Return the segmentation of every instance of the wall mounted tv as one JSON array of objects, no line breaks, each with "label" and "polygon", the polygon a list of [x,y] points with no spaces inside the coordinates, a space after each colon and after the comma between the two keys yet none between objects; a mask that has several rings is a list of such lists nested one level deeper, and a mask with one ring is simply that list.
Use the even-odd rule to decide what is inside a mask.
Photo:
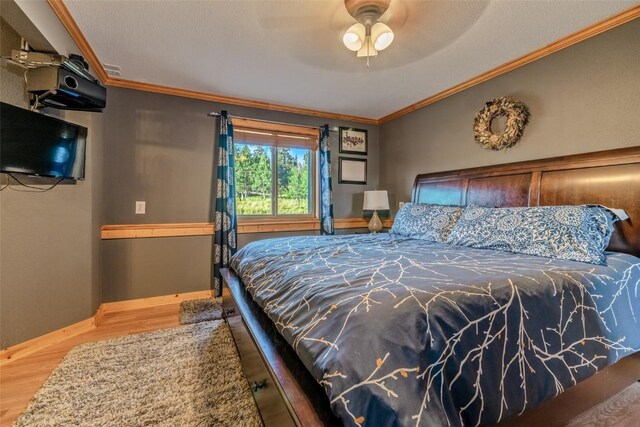
[{"label": "wall mounted tv", "polygon": [[35,112],[0,102],[0,173],[19,173],[28,175],[66,179],[84,179],[87,128]]}]

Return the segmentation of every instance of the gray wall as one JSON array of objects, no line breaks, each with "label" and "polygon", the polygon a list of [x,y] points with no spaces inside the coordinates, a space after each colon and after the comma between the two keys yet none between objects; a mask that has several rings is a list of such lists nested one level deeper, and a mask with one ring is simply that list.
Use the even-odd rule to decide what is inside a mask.
[{"label": "gray wall", "polygon": [[[88,127],[87,172],[85,181],[65,182],[49,192],[35,193],[12,191],[25,189],[14,184],[0,192],[0,346],[4,348],[91,317],[101,301],[100,241],[98,232],[101,222],[101,115],[73,112],[61,114],[64,119]],[[3,61],[0,70],[0,101],[27,108],[28,104],[24,89],[23,71]],[[4,21],[0,21],[0,48],[2,56],[10,54],[10,49],[20,49],[20,36]],[[43,184],[42,179],[26,179],[31,185]],[[0,187],[7,183],[7,176],[0,174]]]},{"label": "gray wall", "polygon": [[[381,125],[381,188],[388,189],[395,209],[398,201],[410,201],[410,190],[416,174],[549,157],[640,145],[640,20],[636,20],[568,48],[385,124]],[[472,126],[475,115],[488,100],[506,95],[515,97],[527,104],[531,112],[531,119],[520,142],[513,148],[497,152],[484,149],[474,141]]]},{"label": "gray wall", "polygon": [[[329,123],[330,127],[350,126],[368,129],[368,185],[347,185],[337,183],[338,151],[338,133],[331,131],[334,199],[334,213],[337,218],[362,216],[362,199],[364,190],[378,188],[379,143],[377,127],[295,114],[288,114],[118,88],[109,88],[109,100],[104,115],[105,130],[104,175],[105,184],[104,195],[105,224],[209,222],[211,217],[214,159],[218,120],[206,116],[207,112],[225,109],[236,116],[313,126]],[[103,241],[104,283],[104,301],[110,301],[205,289],[210,289],[210,269],[211,237],[180,237],[161,239],[114,240]],[[257,239],[277,236],[273,232],[239,236],[239,246]],[[147,214],[137,216],[134,211],[135,200],[146,200]]]},{"label": "gray wall", "polygon": [[[105,179],[109,184],[104,190],[105,218],[108,224],[160,223],[167,222],[207,222],[210,218],[213,167],[218,119],[207,117],[207,112],[225,109],[236,116],[313,126],[329,123],[330,127],[354,126],[369,130],[368,186],[337,184],[337,171],[338,157],[337,132],[331,132],[332,148],[332,164],[335,170],[333,185],[334,193],[334,212],[337,218],[360,216],[363,190],[378,188],[379,147],[377,126],[330,120],[314,117],[233,106],[185,98],[111,87],[108,91],[108,104],[104,114],[106,148],[104,157]],[[148,212],[144,215],[134,215],[135,200],[146,200]]]}]

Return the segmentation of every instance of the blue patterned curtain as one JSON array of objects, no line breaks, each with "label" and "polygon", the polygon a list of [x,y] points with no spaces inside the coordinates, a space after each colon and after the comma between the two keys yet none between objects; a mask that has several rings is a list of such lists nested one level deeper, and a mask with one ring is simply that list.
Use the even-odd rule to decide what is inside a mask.
[{"label": "blue patterned curtain", "polygon": [[216,296],[222,296],[222,284],[220,269],[229,267],[229,258],[237,251],[237,226],[235,206],[234,150],[233,135],[233,127],[231,118],[226,111],[222,111],[220,118],[220,130],[218,140],[218,151],[217,174],[215,208],[215,228],[213,254],[213,289]]},{"label": "blue patterned curtain", "polygon": [[321,234],[326,235],[330,235],[334,234],[334,225],[332,195],[331,168],[330,151],[329,126],[325,125],[320,128],[319,135],[320,172],[320,208],[321,230]]}]

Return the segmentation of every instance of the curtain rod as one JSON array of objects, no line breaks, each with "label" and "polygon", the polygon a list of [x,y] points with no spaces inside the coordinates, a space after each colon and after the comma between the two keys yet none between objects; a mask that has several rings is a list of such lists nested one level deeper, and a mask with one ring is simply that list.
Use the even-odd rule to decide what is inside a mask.
[{"label": "curtain rod", "polygon": [[[319,129],[323,126],[311,126],[289,123],[274,121],[259,119],[242,117],[238,116],[232,116],[240,119],[251,120],[282,125],[292,125],[296,126],[309,128],[314,129]],[[213,117],[219,117],[221,114],[217,112],[209,112],[206,116]],[[336,127],[328,129],[332,132],[337,132],[338,130]]]}]

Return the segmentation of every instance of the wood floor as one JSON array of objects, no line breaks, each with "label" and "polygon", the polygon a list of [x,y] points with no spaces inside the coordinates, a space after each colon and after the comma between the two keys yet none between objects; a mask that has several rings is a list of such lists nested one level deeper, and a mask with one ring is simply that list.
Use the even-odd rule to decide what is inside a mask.
[{"label": "wood floor", "polygon": [[[65,355],[70,350],[77,345],[102,339],[150,331],[178,326],[178,315],[179,303],[168,305],[107,314],[99,327],[5,365],[0,369],[0,426],[9,426],[26,407],[29,401]],[[636,383],[613,398],[573,420],[568,426],[573,427],[596,427],[611,426],[626,427],[637,426],[640,418],[640,383]]]},{"label": "wood floor", "polygon": [[70,338],[62,342],[7,364],[0,369],[0,426],[9,426],[26,407],[30,400],[68,351],[80,344],[115,337],[178,326],[178,317],[179,303],[168,305],[107,314],[99,326],[90,331]]},{"label": "wood floor", "polygon": [[566,427],[637,427],[640,423],[640,382],[636,382],[618,394],[597,406],[573,419]]}]

